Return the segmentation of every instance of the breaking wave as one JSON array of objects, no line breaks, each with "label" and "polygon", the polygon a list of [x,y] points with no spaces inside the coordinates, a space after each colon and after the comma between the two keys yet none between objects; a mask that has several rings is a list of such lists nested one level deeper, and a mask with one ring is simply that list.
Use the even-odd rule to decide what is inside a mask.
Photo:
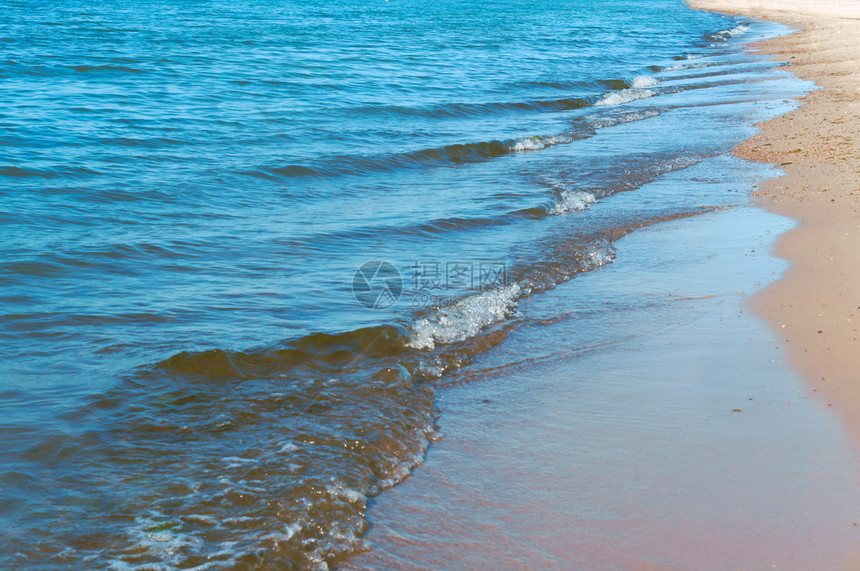
[{"label": "breaking wave", "polygon": [[651,97],[655,95],[655,92],[647,89],[640,89],[632,88],[606,94],[601,99],[594,103],[595,106],[614,106],[626,104],[637,100]]}]

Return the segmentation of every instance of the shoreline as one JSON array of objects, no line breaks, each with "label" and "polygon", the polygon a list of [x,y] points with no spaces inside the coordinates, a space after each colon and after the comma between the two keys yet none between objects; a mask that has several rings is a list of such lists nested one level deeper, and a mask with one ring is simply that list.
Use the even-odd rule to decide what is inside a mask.
[{"label": "shoreline", "polygon": [[[643,569],[851,569],[856,559],[858,467],[849,439],[836,417],[818,399],[808,398],[806,385],[790,366],[769,325],[747,309],[749,296],[783,272],[787,263],[769,254],[775,239],[792,221],[754,206],[740,206],[649,227],[619,240],[619,260],[531,300],[529,312],[554,314],[563,306],[569,317],[518,329],[515,342],[499,348],[520,360],[502,368],[488,352],[472,366],[485,373],[464,383],[452,383],[438,393],[442,439],[409,479],[371,500],[372,527],[366,538],[372,548],[337,565],[342,570],[500,568]],[[595,310],[591,292],[598,292],[606,307],[625,307],[623,314]],[[626,328],[623,337],[615,337],[620,316]],[[644,292],[648,292],[652,303],[633,303]]]},{"label": "shoreline", "polygon": [[857,140],[860,129],[860,80],[857,56],[860,51],[860,4],[833,0],[825,2],[761,0],[687,0],[692,8],[739,14],[782,23],[798,29],[797,33],[751,45],[762,52],[789,62],[787,69],[802,79],[811,80],[820,88],[801,99],[803,105],[798,109],[758,125],[761,132],[738,146],[733,153],[743,158],[773,164],[785,171],[784,176],[761,183],[755,201],[766,210],[795,219],[798,225],[778,238],[774,253],[792,263],[784,275],[753,298],[749,306],[772,326],[786,347],[788,358],[819,400],[837,411],[856,448],[860,446],[860,346],[857,327],[860,320],[860,165]]},{"label": "shoreline", "polygon": [[[860,401],[813,383],[822,361],[850,376],[852,344],[835,345],[836,326],[825,336],[817,319],[850,327],[852,322],[818,308],[849,296],[856,266],[840,256],[851,255],[856,211],[844,207],[852,197],[852,140],[836,146],[839,136],[849,135],[852,107],[838,109],[825,79],[795,72],[823,87],[802,98],[802,108],[758,125],[763,131],[734,149],[739,158],[775,164],[788,175],[762,182],[751,205],[647,229],[624,238],[618,261],[530,302],[535,305],[568,303],[587,290],[601,291],[603,299],[627,299],[631,291],[666,292],[677,304],[651,322],[644,307],[625,316],[624,326],[649,324],[618,343],[594,346],[565,358],[562,348],[578,347],[576,331],[604,331],[598,311],[546,324],[538,339],[550,341],[552,360],[528,359],[476,381],[452,385],[439,393],[441,438],[425,461],[405,482],[372,500],[371,549],[338,565],[344,570],[486,567],[623,568],[627,569],[728,568],[852,569],[856,564],[858,445],[860,441]],[[763,54],[777,53],[799,65],[822,65],[798,50],[810,37],[798,33],[757,44]],[[666,256],[653,267],[672,267],[672,272],[653,272],[630,261],[645,256]],[[811,21],[744,12],[751,16],[808,29]],[[510,351],[537,346],[526,329]],[[845,248],[821,260],[816,248],[841,246]],[[810,351],[811,342],[831,342],[830,350]],[[791,249],[796,234],[810,251]],[[678,243],[694,245],[680,257],[674,246]],[[832,75],[833,81],[851,86],[847,75]],[[828,136],[809,141],[803,130]],[[821,76],[838,70],[825,63]],[[827,191],[805,190],[816,183]]]}]

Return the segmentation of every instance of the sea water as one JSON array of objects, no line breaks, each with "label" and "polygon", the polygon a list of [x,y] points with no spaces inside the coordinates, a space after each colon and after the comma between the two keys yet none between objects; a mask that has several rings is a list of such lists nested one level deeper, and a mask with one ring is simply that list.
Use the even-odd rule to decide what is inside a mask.
[{"label": "sea water", "polygon": [[[183,2],[178,0],[49,3],[11,0],[0,15],[0,411],[0,566],[21,569],[325,568],[364,548],[368,499],[405,479],[436,436],[436,391],[449,374],[501,343],[513,329],[536,320],[521,303],[614,260],[614,241],[643,227],[748,201],[749,174],[722,154],[753,133],[753,124],[790,109],[807,87],[741,44],[787,32],[776,25],[691,10],[678,0],[588,2],[579,0],[453,2],[449,0]],[[645,185],[663,182],[663,193],[636,193]]]}]

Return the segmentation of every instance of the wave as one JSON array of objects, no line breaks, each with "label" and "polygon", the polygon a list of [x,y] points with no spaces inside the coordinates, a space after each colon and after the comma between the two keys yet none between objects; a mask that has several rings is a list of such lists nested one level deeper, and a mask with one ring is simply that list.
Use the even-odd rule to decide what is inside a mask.
[{"label": "wave", "polygon": [[[512,316],[519,301],[533,293],[552,288],[576,275],[606,264],[614,260],[614,249],[608,240],[600,239],[581,246],[575,252],[568,256],[538,263],[523,271],[521,277],[512,283],[503,287],[467,296],[436,309],[429,315],[420,317],[413,323],[407,347],[422,350],[433,350],[439,345],[448,345],[475,337],[491,326]],[[424,359],[418,373],[435,377],[441,376],[448,368],[438,363],[428,366],[428,360]],[[430,362],[439,360],[430,358]]]},{"label": "wave", "polygon": [[701,69],[721,65],[723,65],[717,62],[696,62],[692,63],[676,64],[659,68],[660,71],[675,71],[684,70]]},{"label": "wave", "polygon": [[540,136],[528,137],[516,140],[510,147],[511,151],[515,153],[522,152],[537,151],[549,147],[561,144],[566,144],[571,142],[576,139],[570,135],[552,135],[550,136]]},{"label": "wave", "polygon": [[96,140],[97,144],[108,146],[133,147],[160,148],[171,146],[180,146],[189,145],[189,142],[172,139],[165,137],[143,138],[118,137],[112,138],[102,138]]},{"label": "wave", "polygon": [[[374,173],[447,164],[459,164],[482,161],[518,153],[538,151],[549,147],[566,144],[592,136],[597,129],[650,118],[658,115],[659,111],[654,108],[643,111],[628,112],[623,114],[593,116],[573,123],[573,128],[567,132],[548,135],[538,135],[513,139],[454,144],[437,148],[375,156],[340,156],[321,159],[316,166],[296,165],[240,172],[245,175],[269,179],[332,176],[360,176]],[[601,100],[593,104],[598,107],[609,107],[652,96],[656,93],[645,89],[626,89],[608,94]],[[650,81],[643,80],[639,83],[651,85]]]},{"label": "wave", "polygon": [[[397,239],[405,236],[432,237],[460,232],[476,231],[485,228],[514,224],[526,219],[534,220],[563,215],[587,209],[600,199],[621,192],[634,190],[664,174],[686,168],[698,162],[702,158],[697,155],[668,155],[662,156],[645,155],[638,157],[627,157],[625,168],[620,169],[609,166],[606,172],[601,174],[599,186],[589,186],[580,181],[554,176],[539,182],[549,189],[538,204],[490,216],[440,218],[427,222],[399,225],[361,227],[349,231],[318,233],[311,234],[279,243],[286,247],[302,247],[312,244],[316,247],[341,247],[354,241],[358,243],[368,237]],[[658,114],[658,110],[643,110],[633,113],[620,113],[603,119],[607,124],[615,125],[628,121],[634,121],[638,117],[650,117]],[[518,194],[514,198],[523,198]]]},{"label": "wave", "polygon": [[631,86],[633,88],[644,88],[656,86],[659,82],[655,78],[651,76],[638,76],[632,81]]},{"label": "wave", "polygon": [[[435,148],[373,156],[358,156],[350,155],[325,157],[315,165],[296,164],[239,172],[245,175],[268,179],[355,175],[363,175],[447,163],[457,164],[491,159],[508,154],[541,150],[548,147],[567,143],[593,135],[593,129],[549,135],[538,135],[513,139],[453,144]],[[585,107],[606,107],[622,105],[636,100],[654,96],[656,92],[648,88],[658,86],[660,81],[649,75],[639,75],[630,80],[608,80],[601,83],[610,87],[610,91],[599,96],[586,98],[568,98],[515,103],[449,104],[442,107],[427,109],[396,107],[379,107],[363,108],[357,111],[370,112],[394,111],[400,113],[436,116],[459,116],[465,114],[490,114],[500,110],[529,109],[556,111],[579,109]],[[641,115],[628,117],[624,122],[647,118]],[[600,127],[610,126],[618,122],[602,121]]]},{"label": "wave", "polygon": [[[375,105],[353,108],[352,112],[359,114],[382,114],[389,113],[410,116],[436,118],[479,116],[491,115],[511,111],[528,111],[551,112],[574,110],[589,107],[604,94],[597,95],[551,99],[538,99],[529,101],[487,102],[451,102],[439,105],[420,107],[381,105]],[[556,89],[567,89],[576,88],[586,91],[591,91],[602,86],[614,91],[652,86],[658,83],[652,76],[637,76],[633,79],[607,79],[585,84],[571,83],[527,82],[528,86],[550,87]],[[521,83],[513,87],[524,87]]]},{"label": "wave", "polygon": [[654,96],[656,92],[645,89],[638,89],[632,88],[606,94],[601,99],[594,103],[595,106],[614,106],[626,104],[637,100]]},{"label": "wave", "polygon": [[[421,365],[433,350],[472,339],[486,333],[487,328],[509,318],[521,298],[552,288],[576,275],[607,264],[615,257],[611,241],[630,230],[614,229],[610,234],[583,241],[579,240],[548,246],[548,258],[511,271],[511,282],[488,290],[440,302],[417,315],[411,323],[389,324],[332,334],[318,333],[287,341],[277,345],[248,351],[231,351],[216,349],[199,352],[182,352],[153,365],[147,370],[172,377],[208,382],[236,381],[271,378],[292,378],[307,375],[343,374],[360,370],[371,370],[381,365],[404,367],[404,374],[421,377],[427,372]],[[462,358],[474,355],[466,350]]]},{"label": "wave", "polygon": [[589,192],[578,190],[563,190],[560,194],[558,202],[548,211],[549,215],[559,215],[574,211],[583,210],[587,208],[597,200],[595,196]]},{"label": "wave", "polygon": [[641,110],[629,111],[607,115],[601,115],[589,117],[585,120],[595,129],[599,129],[642,120],[655,117],[661,114],[661,110],[654,108]]},{"label": "wave", "polygon": [[[454,345],[485,334],[488,328],[511,317],[519,301],[525,297],[551,289],[579,275],[614,261],[614,241],[639,228],[668,220],[702,214],[707,209],[626,222],[607,228],[589,236],[565,236],[541,245],[542,258],[515,265],[508,270],[504,284],[486,290],[458,297],[441,299],[438,303],[418,312],[411,320],[339,333],[315,333],[268,347],[247,351],[230,351],[215,349],[199,352],[181,352],[154,365],[149,369],[174,376],[210,381],[289,377],[301,376],[310,372],[333,374],[371,369],[381,364],[401,366],[408,375],[421,375],[421,368],[414,366],[418,359],[446,346]],[[594,195],[583,191],[561,191],[562,199],[585,206],[596,201]]]},{"label": "wave", "polygon": [[[75,470],[63,482],[94,498],[104,496],[104,479],[152,481],[171,491],[122,499],[129,517],[106,522],[110,532],[85,545],[78,542],[74,525],[55,529],[52,546],[75,545],[95,568],[185,568],[204,559],[220,566],[248,568],[322,568],[361,548],[368,525],[365,515],[369,498],[403,480],[422,460],[430,441],[436,438],[433,388],[408,372],[398,359],[409,339],[405,327],[384,325],[339,334],[315,334],[248,351],[213,350],[181,353],[134,372],[119,386],[91,399],[82,409],[68,416],[71,421],[98,415],[109,428],[77,438],[73,434],[37,449],[82,451],[80,457],[53,460],[75,462]],[[253,434],[253,448],[237,445],[246,434]],[[104,464],[103,458],[123,459]]]},{"label": "wave", "polygon": [[417,349],[434,349],[437,344],[449,344],[456,341],[462,341],[475,336],[487,327],[508,317],[519,299],[526,293],[520,285],[515,283],[509,286],[465,297],[438,309],[430,316],[420,318],[412,327],[412,333],[406,347]]},{"label": "wave", "polygon": [[182,352],[156,364],[152,369],[176,375],[214,380],[227,378],[239,380],[277,376],[287,370],[303,367],[325,372],[336,372],[355,362],[356,354],[368,359],[387,356],[398,356],[408,340],[408,332],[403,326],[385,325],[378,327],[361,329],[337,334],[316,333],[274,346],[245,352],[216,349],[194,353]]},{"label": "wave", "polygon": [[724,42],[729,40],[728,39],[742,35],[749,30],[749,26],[744,24],[740,24],[731,28],[725,29],[706,36],[708,40]]},{"label": "wave", "polygon": [[4,176],[18,178],[54,178],[63,177],[62,173],[33,169],[10,166],[0,167],[0,176]]},{"label": "wave", "polygon": [[656,95],[654,91],[647,89],[658,85],[659,81],[651,75],[640,75],[635,77],[632,81],[623,83],[624,87],[605,94],[599,99],[592,104],[595,106],[615,106],[620,105]]},{"label": "wave", "polygon": [[382,114],[389,113],[417,117],[442,118],[449,118],[490,115],[508,111],[539,111],[548,112],[574,110],[590,106],[590,100],[585,97],[566,97],[564,98],[515,102],[483,102],[479,103],[451,102],[444,104],[425,107],[395,106],[384,105],[359,107],[352,109],[353,113],[364,114]]},{"label": "wave", "polygon": [[572,132],[546,136],[540,135],[515,139],[454,144],[436,148],[377,156],[347,156],[329,157],[319,162],[318,166],[291,165],[272,168],[261,171],[247,171],[240,174],[266,178],[347,175],[360,175],[443,164],[458,164],[481,161],[516,153],[540,150],[547,147],[567,143],[591,135],[591,132]]},{"label": "wave", "polygon": [[[123,516],[103,522],[104,534],[81,539],[73,517],[57,524],[42,546],[54,554],[71,546],[95,568],[189,568],[204,560],[220,566],[248,568],[326,568],[365,546],[362,536],[369,530],[366,513],[370,498],[403,480],[423,459],[430,442],[439,437],[436,431],[435,387],[441,375],[460,368],[499,343],[524,320],[516,312],[521,301],[614,260],[613,241],[636,228],[669,218],[664,217],[623,224],[584,238],[561,234],[540,245],[541,257],[511,269],[508,283],[417,312],[408,320],[338,333],[317,333],[243,351],[220,349],[179,353],[129,373],[119,385],[88,399],[81,408],[63,416],[70,426],[87,426],[86,431],[51,437],[28,451],[28,460],[53,463],[61,476],[40,479],[45,487],[76,490],[80,495],[123,505]],[[142,487],[142,493],[118,499],[106,483],[132,480]]]},{"label": "wave", "polygon": [[0,166],[0,176],[5,176],[13,178],[38,178],[49,179],[67,177],[78,177],[92,175],[98,175],[103,173],[81,167],[70,167],[58,165],[49,169],[24,168],[13,166]]},{"label": "wave", "polygon": [[705,57],[705,54],[695,53],[688,53],[686,54],[677,56],[673,56],[673,60],[688,60],[699,59]]},{"label": "wave", "polygon": [[146,72],[140,69],[123,66],[118,66],[106,65],[96,66],[80,65],[71,67],[74,71],[82,73],[95,72],[116,72],[135,73],[137,74]]},{"label": "wave", "polygon": [[629,83],[629,87],[604,94],[601,98],[594,102],[593,106],[614,106],[621,105],[656,95],[656,92],[646,88],[657,86],[660,83],[652,76],[643,75],[635,78]]}]

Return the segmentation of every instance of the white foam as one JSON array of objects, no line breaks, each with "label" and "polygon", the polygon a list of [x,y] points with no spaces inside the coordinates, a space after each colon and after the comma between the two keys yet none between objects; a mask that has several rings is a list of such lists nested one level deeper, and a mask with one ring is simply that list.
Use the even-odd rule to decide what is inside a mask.
[{"label": "white foam", "polygon": [[739,36],[746,32],[749,29],[747,25],[741,24],[732,28],[724,30],[714,33],[711,37],[714,39],[725,41],[729,38]]},{"label": "white foam", "polygon": [[360,503],[365,506],[367,502],[367,497],[362,493],[352,488],[347,487],[335,480],[332,485],[325,488],[332,495],[350,503]]},{"label": "white foam", "polygon": [[387,473],[387,477],[380,480],[377,485],[377,492],[390,488],[404,480],[414,468],[423,463],[424,458],[429,441],[426,436],[431,433],[433,429],[427,428],[424,432],[425,439],[419,452],[407,455],[402,461],[392,467]]},{"label": "white foam", "polygon": [[500,289],[487,291],[460,299],[451,305],[440,308],[430,316],[423,317],[414,323],[410,340],[407,344],[408,347],[419,349],[433,349],[438,342],[443,344],[464,340],[477,334],[486,326],[500,321],[507,317],[515,306],[517,301],[522,295],[522,290],[517,283]]},{"label": "white foam", "polygon": [[569,212],[583,210],[587,208],[591,204],[596,202],[596,197],[592,194],[584,191],[576,190],[565,190],[560,193],[559,201],[548,213],[552,215],[560,215]]},{"label": "white foam", "polygon": [[619,115],[600,117],[595,117],[590,120],[594,128],[603,128],[610,127],[625,123],[633,122],[657,116],[661,113],[654,109],[647,109],[641,111],[629,112]]},{"label": "white foam", "polygon": [[279,452],[284,453],[295,451],[299,449],[299,448],[296,444],[291,442],[288,442],[282,446],[279,451]]},{"label": "white foam", "polygon": [[449,369],[438,357],[433,359],[421,359],[417,364],[417,372],[421,375],[427,378],[439,378]]},{"label": "white foam", "polygon": [[631,86],[638,89],[643,88],[652,87],[658,84],[657,80],[651,76],[637,76],[632,82]]},{"label": "white foam", "polygon": [[664,67],[662,71],[675,71],[684,70],[699,69],[708,67],[714,64],[700,63],[687,63],[685,64],[677,64],[670,66]]},{"label": "white foam", "polygon": [[248,516],[238,516],[234,517],[222,518],[222,523],[227,524],[243,523],[253,521],[256,519]]},{"label": "white foam", "polygon": [[254,459],[234,456],[229,457],[224,457],[223,460],[224,461],[234,465],[248,464],[255,463],[259,460]]},{"label": "white foam", "polygon": [[595,106],[613,106],[620,105],[641,99],[651,97],[656,94],[653,91],[645,89],[622,89],[624,90],[615,91],[605,94],[601,99],[594,103]]},{"label": "white foam", "polygon": [[[557,281],[541,278],[536,282],[529,279],[500,288],[465,297],[450,304],[437,308],[434,312],[415,321],[411,328],[410,338],[406,346],[414,349],[431,350],[437,346],[465,340],[475,336],[490,325],[500,322],[512,315],[520,299],[527,296],[536,289],[540,290],[557,285]],[[614,257],[614,250],[609,242],[601,242],[596,244],[587,252],[572,263],[568,271],[562,273],[562,279],[569,279],[575,273],[587,271],[611,262]],[[419,371],[432,373],[442,371],[451,366],[438,361],[431,363],[421,363]],[[589,193],[583,192],[576,197],[583,202],[588,201],[593,202],[596,198]]]},{"label": "white foam", "polygon": [[284,532],[275,532],[264,535],[260,537],[260,540],[271,540],[276,544],[283,542],[288,542],[297,533],[302,529],[302,525],[296,523],[289,525],[285,525]]},{"label": "white foam", "polygon": [[746,25],[741,24],[724,32],[729,36],[734,37],[741,35],[747,31],[750,28]]},{"label": "white foam", "polygon": [[511,147],[511,150],[515,152],[528,152],[541,150],[547,147],[571,142],[571,138],[558,135],[544,137],[538,136],[525,138],[517,140]]},{"label": "white foam", "polygon": [[588,252],[586,255],[593,265],[594,268],[603,266],[613,262],[615,257],[614,250],[610,247],[608,248],[596,248]]}]

